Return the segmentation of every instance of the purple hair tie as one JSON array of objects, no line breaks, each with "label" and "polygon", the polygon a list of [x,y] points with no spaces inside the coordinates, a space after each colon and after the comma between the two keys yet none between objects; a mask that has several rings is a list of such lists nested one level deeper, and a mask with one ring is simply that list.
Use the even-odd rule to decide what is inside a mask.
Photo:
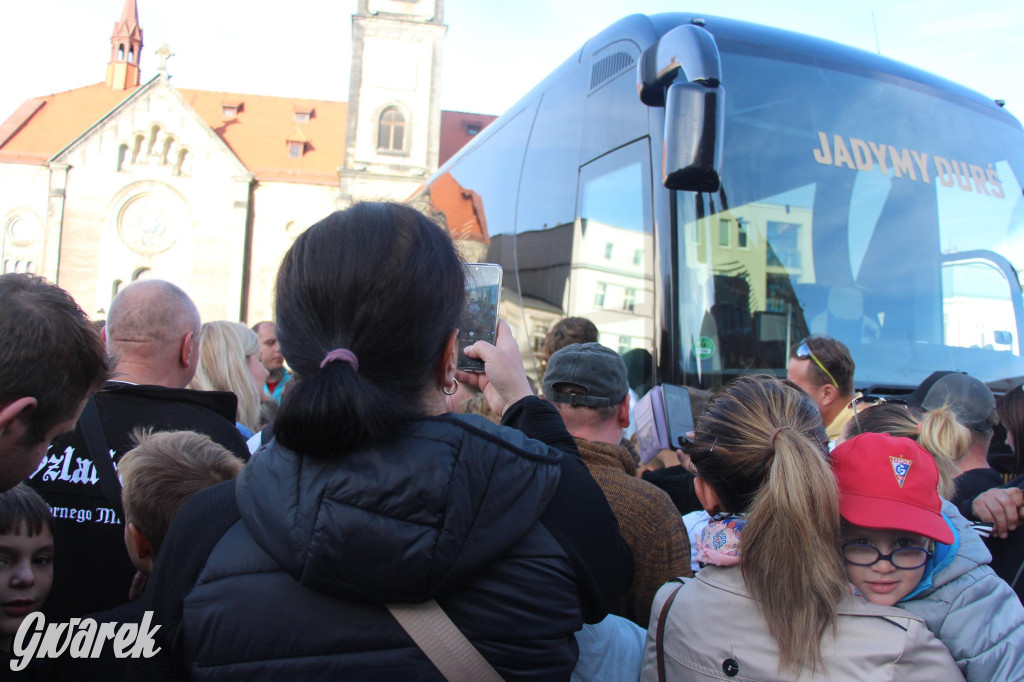
[{"label": "purple hair tie", "polygon": [[338,361],[347,363],[356,371],[358,371],[359,365],[356,355],[348,349],[344,348],[338,348],[327,353],[320,365],[321,369],[330,363]]},{"label": "purple hair tie", "polygon": [[787,425],[783,425],[775,429],[771,435],[770,440],[770,449],[774,454],[775,448],[775,442],[776,438],[781,431],[786,430],[791,430],[791,427]]}]

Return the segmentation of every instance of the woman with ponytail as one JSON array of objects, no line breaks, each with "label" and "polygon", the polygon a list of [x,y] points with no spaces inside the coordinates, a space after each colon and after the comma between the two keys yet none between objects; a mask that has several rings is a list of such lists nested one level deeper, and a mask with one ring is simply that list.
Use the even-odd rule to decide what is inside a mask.
[{"label": "woman with ponytail", "polygon": [[[173,613],[181,613],[181,628],[162,641],[195,680],[440,680],[445,678],[392,614],[410,604],[440,606],[429,617],[447,616],[489,667],[506,680],[568,680],[578,657],[574,634],[586,622],[600,622],[630,585],[633,560],[601,491],[585,469],[557,411],[532,394],[509,326],[500,323],[495,346],[481,341],[465,351],[484,362],[484,374],[456,373],[457,322],[465,294],[463,268],[451,239],[438,225],[406,205],[362,202],[328,217],[301,234],[283,259],[276,282],[276,330],[282,352],[294,374],[273,427],[274,439],[263,446],[238,478],[233,498],[240,518],[213,543],[196,582]],[[479,386],[504,426],[475,415],[453,415],[448,400],[460,381]],[[153,587],[166,603],[166,585]]]},{"label": "woman with ponytail", "polygon": [[713,517],[698,546],[698,560],[706,565],[693,580],[665,585],[655,598],[645,653],[644,680],[751,679],[918,679],[941,680],[960,679],[950,655],[917,618],[899,610],[856,601],[849,590],[840,548],[839,493],[828,462],[827,437],[815,404],[800,390],[770,376],[745,376],[722,388],[697,422],[690,459],[697,472],[695,488],[706,511]]}]

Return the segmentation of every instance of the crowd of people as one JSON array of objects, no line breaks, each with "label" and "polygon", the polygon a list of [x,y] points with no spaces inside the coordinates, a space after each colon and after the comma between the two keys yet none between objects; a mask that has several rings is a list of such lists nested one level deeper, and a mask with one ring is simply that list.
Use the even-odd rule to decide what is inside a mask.
[{"label": "crowd of people", "polygon": [[[636,368],[600,342],[597,326],[583,318],[564,318],[544,341],[541,385],[530,383],[510,328],[499,320],[495,343],[476,342],[464,352],[484,364],[482,372],[457,371],[458,319],[467,295],[460,258],[448,234],[422,214],[399,204],[361,203],[327,217],[298,236],[277,272],[274,322],[203,322],[189,294],[168,281],[142,280],[118,292],[99,331],[67,293],[40,277],[18,274],[0,275],[0,675],[40,680],[618,680],[789,679],[1024,680],[1024,387],[1000,395],[966,373],[938,371],[905,396],[867,396],[855,390],[855,364],[841,341],[810,335],[792,348],[786,377],[749,374],[711,392],[689,388],[695,427],[685,451],[671,447],[642,464],[635,446]],[[26,656],[18,632],[36,614],[69,627],[156,627],[147,655],[125,658],[99,642],[87,655]],[[998,425],[1016,455],[1005,475],[992,467],[987,456]]]}]

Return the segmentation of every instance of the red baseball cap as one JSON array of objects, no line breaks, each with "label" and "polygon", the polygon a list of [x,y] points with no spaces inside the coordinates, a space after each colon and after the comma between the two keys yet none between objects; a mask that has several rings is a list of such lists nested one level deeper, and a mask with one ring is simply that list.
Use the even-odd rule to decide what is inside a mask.
[{"label": "red baseball cap", "polygon": [[864,433],[842,443],[833,450],[830,457],[839,488],[841,516],[851,523],[869,528],[892,528],[917,533],[943,544],[953,544],[953,534],[941,513],[942,502],[937,491],[939,476],[937,466],[931,455],[913,440],[882,433]]}]

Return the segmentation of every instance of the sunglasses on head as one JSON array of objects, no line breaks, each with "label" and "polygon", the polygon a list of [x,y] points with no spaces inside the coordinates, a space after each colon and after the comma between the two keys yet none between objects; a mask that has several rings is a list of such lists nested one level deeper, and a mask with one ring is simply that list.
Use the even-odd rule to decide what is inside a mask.
[{"label": "sunglasses on head", "polygon": [[809,347],[805,339],[800,344],[797,349],[795,355],[796,358],[801,360],[810,359],[824,372],[832,384],[838,389],[838,384],[831,373],[824,365],[814,354]]},{"label": "sunglasses on head", "polygon": [[849,404],[849,408],[856,410],[858,406],[862,406],[888,404],[893,404],[906,406],[909,405],[908,401],[895,398],[888,398],[872,395],[856,397]]},{"label": "sunglasses on head", "polygon": [[906,407],[910,404],[905,400],[894,398],[886,398],[878,396],[869,395],[855,398],[849,403],[848,408],[852,410],[858,433],[863,433],[859,420],[859,407],[887,404],[901,405]]}]

